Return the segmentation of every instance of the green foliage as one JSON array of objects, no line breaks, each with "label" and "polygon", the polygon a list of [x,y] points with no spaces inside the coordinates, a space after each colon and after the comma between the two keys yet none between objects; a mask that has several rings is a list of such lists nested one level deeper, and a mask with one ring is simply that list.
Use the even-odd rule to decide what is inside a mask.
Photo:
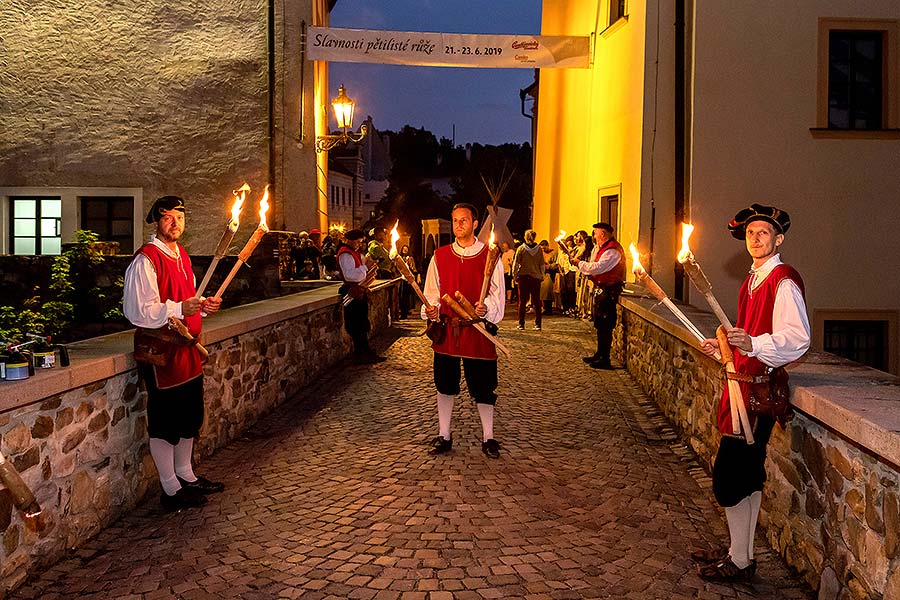
[{"label": "green foliage", "polygon": [[101,318],[108,323],[125,323],[121,306],[123,278],[118,277],[108,285],[100,285],[97,280],[98,268],[104,261],[104,256],[92,245],[99,240],[99,235],[90,231],[79,230],[74,233],[75,242],[53,260],[50,273],[50,283],[46,290],[35,289],[34,296],[25,301],[21,309],[9,306],[0,306],[0,340],[10,341],[23,339],[25,332],[51,336],[57,340],[65,342],[86,337],[83,332],[97,325],[96,321]]}]

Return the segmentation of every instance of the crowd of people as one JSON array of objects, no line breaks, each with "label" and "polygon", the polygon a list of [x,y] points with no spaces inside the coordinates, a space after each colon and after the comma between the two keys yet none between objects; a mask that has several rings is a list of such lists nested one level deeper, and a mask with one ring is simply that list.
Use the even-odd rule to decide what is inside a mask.
[{"label": "crowd of people", "polygon": [[[625,255],[610,223],[594,223],[591,237],[584,230],[556,242],[556,249],[530,229],[515,249],[504,243],[500,261],[490,270],[486,246],[475,237],[479,214],[474,206],[460,202],[451,212],[454,241],[437,249],[426,270],[420,317],[427,322],[433,351],[433,371],[439,434],[431,440],[429,452],[435,456],[452,451],[451,415],[463,376],[482,424],[482,452],[490,459],[500,458],[500,444],[494,437],[494,412],[498,382],[496,326],[503,318],[507,300],[518,300],[518,329],[523,329],[530,304],[536,330],[541,330],[543,315],[557,309],[568,316],[590,317],[597,331],[597,352],[583,359],[593,368],[608,369],[618,298],[625,280]],[[754,537],[765,479],[766,446],[775,423],[790,418],[785,365],[800,358],[810,346],[810,332],[803,281],[796,270],[782,262],[778,251],[791,224],[787,213],[774,207],[755,204],[737,213],[727,226],[734,237],[744,242],[753,265],[740,290],[736,325],[726,331],[727,345],[712,338],[701,343],[704,353],[730,355],[728,375],[737,385],[725,387],[718,405],[717,424],[722,437],[713,468],[713,492],[725,511],[730,540],[727,546],[694,550],[690,556],[700,564],[699,576],[710,581],[750,581],[755,576]],[[203,366],[207,352],[198,342],[203,318],[220,310],[220,299],[198,297],[189,255],[178,242],[185,229],[185,203],[179,196],[164,196],[154,203],[145,219],[156,231],[137,252],[125,275],[124,314],[136,327],[133,353],[147,392],[147,427],[150,454],[159,474],[162,508],[176,510],[201,506],[225,485],[197,475],[192,468],[193,443],[204,421]],[[366,364],[385,361],[370,348],[366,284],[372,279],[396,276],[385,242],[387,232],[379,226],[368,235],[356,228],[342,235],[336,228],[323,238],[319,229],[301,234],[294,257],[298,277],[340,279],[345,328],[353,341],[355,362]],[[399,251],[412,272],[419,274],[406,246]],[[782,406],[771,400],[782,396]]]}]

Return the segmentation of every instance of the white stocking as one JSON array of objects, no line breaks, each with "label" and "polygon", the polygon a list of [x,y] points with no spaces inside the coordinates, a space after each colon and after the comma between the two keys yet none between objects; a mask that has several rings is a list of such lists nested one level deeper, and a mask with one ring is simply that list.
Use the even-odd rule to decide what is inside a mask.
[{"label": "white stocking", "polygon": [[477,403],[476,406],[478,410],[483,431],[483,442],[493,438],[493,425],[494,407],[493,405]]},{"label": "white stocking", "polygon": [[447,440],[451,439],[450,427],[454,400],[455,396],[437,393],[437,398],[439,425],[439,432],[440,436]]},{"label": "white stocking", "polygon": [[727,522],[731,541],[729,554],[736,567],[743,569],[750,565],[750,560],[748,556],[749,540],[749,528],[751,509],[749,497],[744,497],[737,505],[725,508]]},{"label": "white stocking", "polygon": [[175,471],[178,477],[187,482],[195,482],[197,479],[192,469],[191,458],[192,460],[193,438],[181,438],[178,443],[174,448],[174,459]]},{"label": "white stocking", "polygon": [[165,493],[170,496],[174,495],[181,487],[177,479],[174,464],[174,452],[175,446],[159,438],[149,438],[149,444],[151,456],[158,471],[160,482]]},{"label": "white stocking", "polygon": [[748,559],[753,560],[754,558],[754,551],[755,531],[761,504],[761,491],[757,491],[752,493],[749,498],[751,509],[749,532]]}]

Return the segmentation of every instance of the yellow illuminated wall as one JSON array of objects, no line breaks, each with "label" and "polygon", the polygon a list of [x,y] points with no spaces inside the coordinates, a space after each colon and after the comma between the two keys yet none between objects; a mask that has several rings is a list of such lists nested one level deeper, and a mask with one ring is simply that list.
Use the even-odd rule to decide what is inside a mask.
[{"label": "yellow illuminated wall", "polygon": [[609,0],[544,0],[541,35],[593,35],[591,65],[589,69],[543,69],[540,75],[535,163],[534,226],[541,237],[553,238],[560,228],[570,233],[580,229],[588,230],[600,217],[599,190],[620,188],[618,223],[614,223],[617,238],[625,245],[632,241],[646,247],[649,241],[649,211],[641,212],[643,154],[649,152],[649,137],[644,131],[646,71],[645,64],[645,7],[643,1],[633,0],[627,3],[627,17],[609,26]]}]

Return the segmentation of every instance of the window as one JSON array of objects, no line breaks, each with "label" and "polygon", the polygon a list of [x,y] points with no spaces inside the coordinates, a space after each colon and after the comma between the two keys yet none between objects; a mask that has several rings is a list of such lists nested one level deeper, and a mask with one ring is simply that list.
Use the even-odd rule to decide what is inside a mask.
[{"label": "window", "polygon": [[829,35],[828,116],[828,127],[832,129],[882,129],[883,61],[883,31],[855,31],[831,30]]},{"label": "window", "polygon": [[81,204],[81,229],[93,231],[98,234],[103,241],[114,241],[119,243],[119,253],[124,254],[133,253],[134,227],[133,221],[134,203],[133,197],[117,196],[86,196],[80,198]]},{"label": "window", "polygon": [[598,209],[597,213],[599,221],[609,223],[617,233],[618,230],[618,206],[621,194],[621,184],[598,189]]},{"label": "window", "polygon": [[814,137],[900,138],[900,27],[900,20],[819,18],[818,78],[818,103],[816,125],[811,131]]},{"label": "window", "polygon": [[11,240],[12,254],[21,255],[61,254],[61,221],[62,213],[60,197],[10,197]]},{"label": "window", "polygon": [[827,309],[814,309],[812,316],[813,349],[828,352],[897,375],[900,371],[900,341],[897,334],[900,323],[900,312],[888,310],[845,309],[841,310]]},{"label": "window", "polygon": [[824,351],[858,362],[882,371],[888,371],[888,361],[887,350],[888,322],[883,320],[824,320]]},{"label": "window", "polygon": [[620,19],[626,17],[626,0],[610,0],[608,27],[614,24]]}]

